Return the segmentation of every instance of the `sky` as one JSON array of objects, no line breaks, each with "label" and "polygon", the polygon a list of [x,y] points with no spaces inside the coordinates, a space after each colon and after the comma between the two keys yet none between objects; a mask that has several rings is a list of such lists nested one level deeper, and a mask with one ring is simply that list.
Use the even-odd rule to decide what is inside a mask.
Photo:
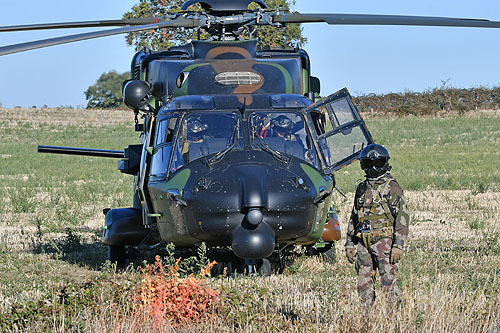
[{"label": "sky", "polygon": [[[304,35],[309,39],[305,47],[311,58],[312,74],[321,78],[323,97],[346,86],[353,95],[413,91],[424,91],[445,84],[460,88],[466,88],[482,86],[491,87],[500,85],[500,29],[424,27],[331,26],[325,23],[312,23],[304,25]],[[84,92],[104,72],[115,70],[121,73],[130,70],[130,62],[135,52],[133,47],[126,47],[124,34],[35,50],[0,57],[0,102],[3,107],[62,106],[84,107],[86,103]],[[421,0],[417,1],[383,0],[334,1],[330,0],[297,0],[293,9],[303,13],[339,13],[441,16],[486,19],[500,21],[500,2],[496,0]],[[0,26],[39,23],[118,19],[140,0],[45,0],[24,0],[3,2],[0,14]],[[0,33],[0,46],[70,34],[91,31],[97,29],[62,29],[49,31]]]}]

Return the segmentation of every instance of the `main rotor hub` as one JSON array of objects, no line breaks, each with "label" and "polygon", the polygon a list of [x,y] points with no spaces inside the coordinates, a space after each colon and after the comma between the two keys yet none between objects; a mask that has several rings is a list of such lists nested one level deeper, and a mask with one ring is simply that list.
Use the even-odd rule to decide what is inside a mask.
[{"label": "main rotor hub", "polygon": [[185,2],[181,8],[181,10],[186,10],[192,5],[199,3],[204,10],[208,12],[238,12],[247,11],[250,4],[254,2],[258,4],[262,9],[267,9],[267,6],[263,0],[190,0]]}]

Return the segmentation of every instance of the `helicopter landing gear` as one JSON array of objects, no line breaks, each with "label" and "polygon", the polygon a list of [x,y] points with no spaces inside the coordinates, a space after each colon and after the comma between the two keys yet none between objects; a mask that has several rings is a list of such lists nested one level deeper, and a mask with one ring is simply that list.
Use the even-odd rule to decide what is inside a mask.
[{"label": "helicopter landing gear", "polygon": [[112,263],[116,263],[116,267],[117,269],[121,269],[125,268],[126,264],[127,254],[125,247],[125,246],[116,246],[110,245],[112,246],[108,246],[108,251],[107,260],[108,260]]},{"label": "helicopter landing gear", "polygon": [[335,245],[332,241],[333,244],[326,251],[322,252],[320,252],[320,256],[322,260],[326,262],[331,264],[335,264],[336,262],[336,254]]},{"label": "helicopter landing gear", "polygon": [[223,276],[226,265],[224,263],[218,262],[212,267],[212,268],[210,273],[212,277],[216,277]]},{"label": "helicopter landing gear", "polygon": [[328,242],[321,242],[311,246],[311,245],[306,247],[305,254],[308,256],[318,256],[324,261],[331,264],[335,264],[336,260],[335,240]]},{"label": "helicopter landing gear", "polygon": [[269,259],[247,260],[235,257],[227,261],[220,261],[212,267],[211,272],[211,276],[215,277],[224,276],[233,277],[245,275],[251,275],[270,276],[272,272],[271,263]]},{"label": "helicopter landing gear", "polygon": [[257,271],[261,276],[265,276],[266,277],[271,275],[271,264],[269,260],[265,258],[263,259],[259,259],[257,262]]},{"label": "helicopter landing gear", "polygon": [[218,277],[223,276],[234,277],[238,275],[245,275],[245,268],[244,261],[238,258],[233,260],[227,261],[219,261],[212,267],[211,272],[211,277]]}]

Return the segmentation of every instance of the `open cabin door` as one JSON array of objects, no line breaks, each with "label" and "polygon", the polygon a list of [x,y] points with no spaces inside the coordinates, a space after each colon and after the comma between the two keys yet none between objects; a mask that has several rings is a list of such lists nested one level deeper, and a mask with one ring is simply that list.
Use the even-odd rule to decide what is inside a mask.
[{"label": "open cabin door", "polygon": [[358,159],[360,151],[369,144],[373,143],[373,139],[353,102],[346,87],[322,100],[307,107],[303,111],[306,115],[307,122],[315,143],[316,147],[320,154],[320,158],[324,169],[326,168],[334,172]]}]

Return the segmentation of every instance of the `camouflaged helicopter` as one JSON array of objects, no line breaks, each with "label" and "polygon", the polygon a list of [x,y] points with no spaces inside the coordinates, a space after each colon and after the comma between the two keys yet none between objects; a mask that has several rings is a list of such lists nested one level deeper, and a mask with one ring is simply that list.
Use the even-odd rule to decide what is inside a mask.
[{"label": "camouflaged helicopter", "polygon": [[[314,101],[320,92],[320,80],[312,76],[309,56],[304,49],[257,50],[257,41],[243,39],[242,34],[262,25],[278,27],[291,23],[323,22],[332,25],[405,25],[500,28],[500,22],[484,20],[413,16],[338,14],[304,14],[267,8],[263,0],[188,0],[178,12],[152,18],[42,24],[0,27],[0,32],[65,28],[122,26],[114,29],[73,35],[0,47],[0,55],[130,32],[166,28],[185,28],[202,29],[210,35],[209,40],[195,40],[185,45],[157,51],[139,51],[131,61],[131,79],[123,84],[124,101],[135,113],[135,130],[141,133],[140,143],[131,145],[123,151],[46,146],[39,146],[39,152],[70,154],[119,158],[118,170],[134,177],[134,199],[131,207],[106,209],[103,241],[109,248],[108,259],[124,266],[131,248],[172,242],[177,248],[193,248],[204,242],[212,251],[212,257],[230,270],[256,266],[257,271],[265,276],[271,273],[270,256],[283,257],[294,245],[302,245],[320,252],[330,250],[340,235],[336,214],[331,208],[332,192],[335,186],[334,172],[356,160],[360,150],[374,141],[345,88],[319,101]],[[190,5],[200,4],[203,11],[190,11]],[[258,9],[249,9],[250,3],[257,3]]]}]

